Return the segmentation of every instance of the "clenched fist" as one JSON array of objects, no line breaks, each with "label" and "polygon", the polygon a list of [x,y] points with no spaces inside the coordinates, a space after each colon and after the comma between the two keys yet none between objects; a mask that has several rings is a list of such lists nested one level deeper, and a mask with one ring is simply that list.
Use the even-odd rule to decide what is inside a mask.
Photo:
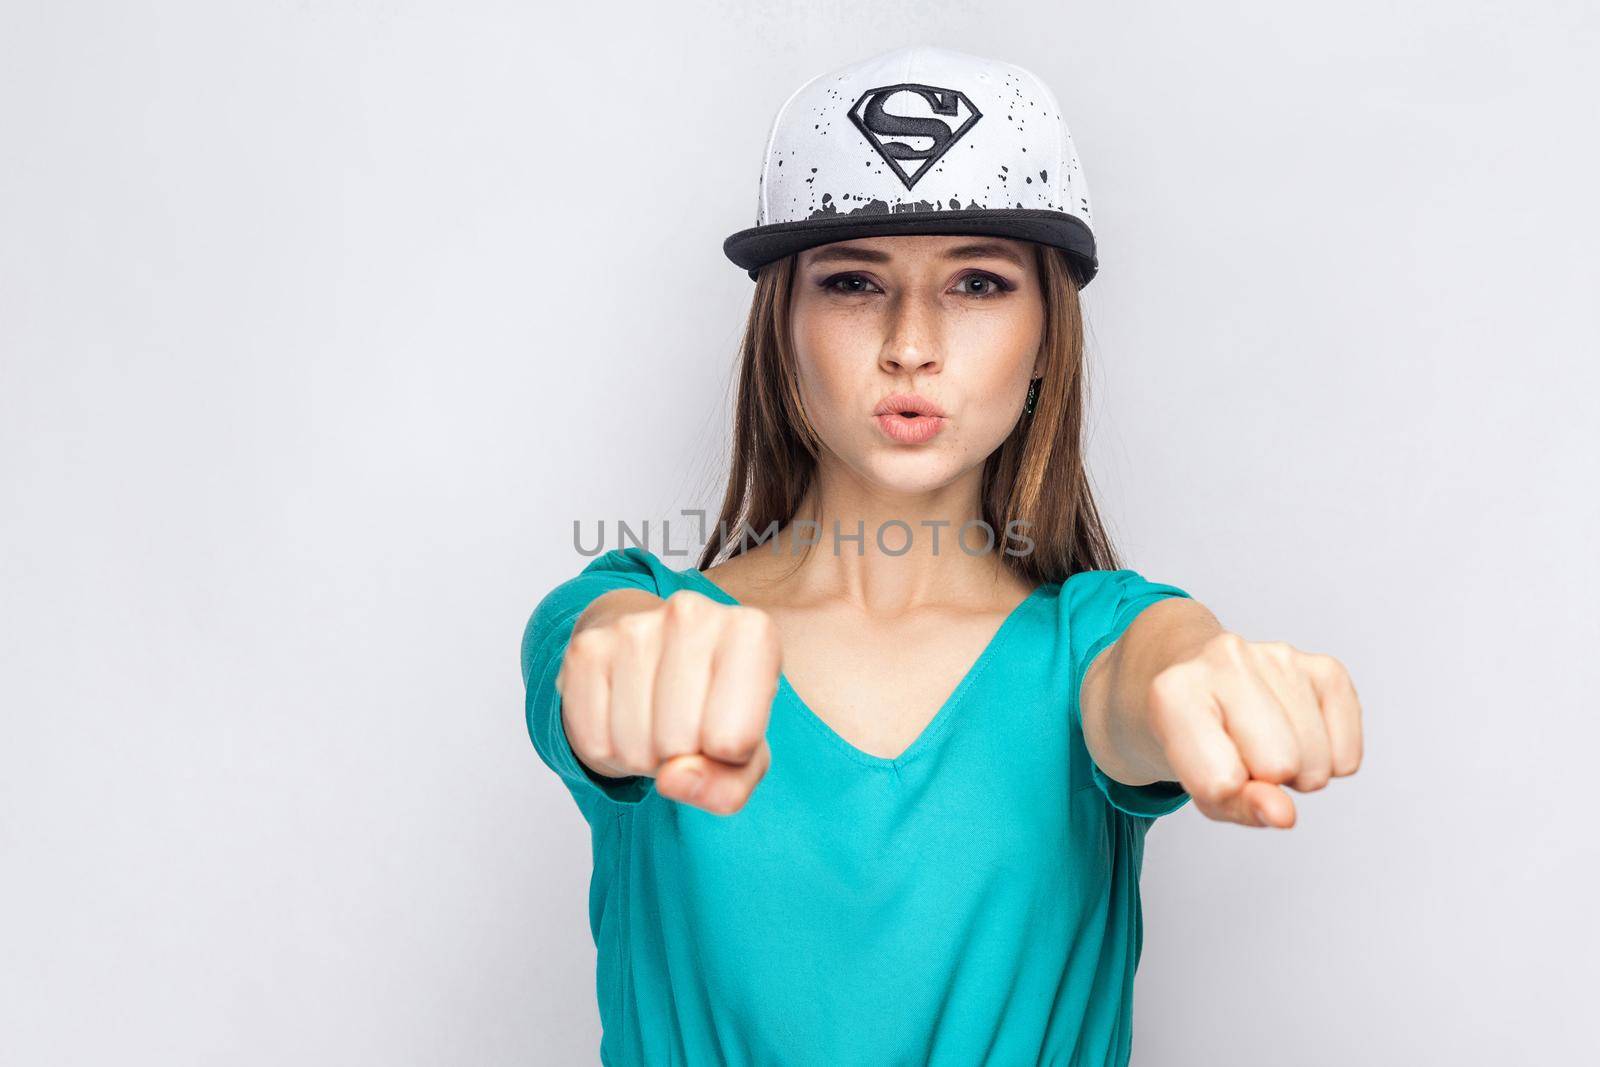
[{"label": "clenched fist", "polygon": [[1331,778],[1354,774],[1362,757],[1361,709],[1356,692],[1344,665],[1329,655],[1304,652],[1284,642],[1252,642],[1226,630],[1209,639],[1194,655],[1164,668],[1152,679],[1148,696],[1151,726],[1168,761],[1202,813],[1213,819],[1255,826],[1292,827],[1296,808],[1282,785],[1303,793],[1323,788]]},{"label": "clenched fist", "polygon": [[599,596],[574,629],[554,685],[562,698],[562,724],[574,753],[592,771],[607,777],[652,776],[661,794],[722,815],[740,810],[766,771],[771,756],[764,736],[781,668],[780,643],[776,629],[766,612],[744,605],[725,605],[690,590],[677,590],[664,600],[638,590],[621,590]]}]

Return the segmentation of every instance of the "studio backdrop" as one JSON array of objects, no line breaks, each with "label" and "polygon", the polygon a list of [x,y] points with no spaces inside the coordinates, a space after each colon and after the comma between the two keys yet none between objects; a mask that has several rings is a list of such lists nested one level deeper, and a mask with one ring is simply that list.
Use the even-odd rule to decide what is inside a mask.
[{"label": "studio backdrop", "polygon": [[1597,841],[1587,763],[1596,749],[1597,474],[1597,10],[1592,4],[736,3],[541,5],[417,2],[7,2],[0,9],[0,1061],[9,1064],[586,1064],[598,1046],[588,827],[528,741],[517,655],[523,625],[542,594],[586,565],[573,533],[647,522],[658,555],[699,548],[687,511],[718,508],[735,356],[753,282],[723,256],[722,237],[753,221],[756,176],[773,110],[809,74],[907,43],[958,47],[1037,70],[1056,90],[1092,187],[1101,265],[1086,300],[1094,491],[1127,565],[1178,583],[1238,632],[1339,655],[1363,696],[1367,753],[1359,775],[1302,798],[1292,832],[1256,834],[1183,810],[1153,827],[1146,845],[1134,1063],[1199,1065],[1595,1063]]}]

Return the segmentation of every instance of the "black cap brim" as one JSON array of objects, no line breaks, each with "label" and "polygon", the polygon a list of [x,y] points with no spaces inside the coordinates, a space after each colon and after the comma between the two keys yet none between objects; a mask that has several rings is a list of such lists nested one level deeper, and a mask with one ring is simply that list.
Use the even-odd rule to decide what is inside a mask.
[{"label": "black cap brim", "polygon": [[755,280],[762,266],[808,248],[859,237],[917,234],[940,235],[983,235],[1013,238],[1063,248],[1078,275],[1078,289],[1085,287],[1096,274],[1098,266],[1093,233],[1080,218],[1063,212],[1038,209],[978,209],[970,210],[926,210],[882,213],[860,212],[748,228],[732,234],[722,243],[726,256]]}]

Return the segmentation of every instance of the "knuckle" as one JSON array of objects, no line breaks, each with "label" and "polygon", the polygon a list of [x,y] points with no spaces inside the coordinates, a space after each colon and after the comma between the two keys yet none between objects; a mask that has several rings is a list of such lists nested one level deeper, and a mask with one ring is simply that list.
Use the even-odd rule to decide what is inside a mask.
[{"label": "knuckle", "polygon": [[1273,660],[1283,664],[1289,663],[1299,654],[1297,649],[1288,642],[1280,640],[1257,643],[1256,647]]},{"label": "knuckle", "polygon": [[565,659],[576,664],[585,664],[600,661],[609,643],[609,639],[602,628],[596,627],[577,632],[569,641]]},{"label": "knuckle", "polygon": [[1264,780],[1279,784],[1290,782],[1300,774],[1299,760],[1293,756],[1271,755],[1261,759],[1255,769],[1256,774]]},{"label": "knuckle", "polygon": [[775,640],[777,635],[775,624],[768,613],[758,608],[742,606],[730,608],[733,628],[741,636],[754,642],[761,643]]},{"label": "knuckle", "polygon": [[654,756],[653,743],[647,738],[637,742],[613,745],[611,760],[628,774],[653,774],[659,762]]},{"label": "knuckle", "polygon": [[688,589],[678,589],[668,596],[663,603],[662,613],[665,620],[669,625],[693,621],[703,617],[704,610],[709,604],[705,597]]},{"label": "knuckle", "polygon": [[1332,769],[1328,767],[1311,770],[1303,770],[1295,778],[1293,782],[1294,788],[1300,792],[1314,792],[1322,789],[1330,782]]},{"label": "knuckle", "polygon": [[1320,680],[1349,684],[1349,674],[1343,663],[1334,656],[1322,653],[1305,654],[1303,660],[1308,671]]},{"label": "knuckle", "polygon": [[611,761],[616,755],[612,750],[609,734],[602,729],[594,716],[578,715],[567,720],[566,729],[571,746],[576,753],[590,760]]},{"label": "knuckle", "polygon": [[1188,788],[1191,795],[1205,806],[1219,807],[1240,790],[1248,779],[1243,771],[1224,774],[1209,774],[1198,779]]},{"label": "knuckle", "polygon": [[656,624],[648,612],[637,612],[617,619],[613,625],[619,638],[630,647],[638,648],[648,644],[656,630]]},{"label": "knuckle", "polygon": [[702,737],[700,749],[702,753],[710,757],[724,762],[735,763],[743,761],[748,756],[756,742],[750,730],[743,729],[719,728],[707,731]]},{"label": "knuckle", "polygon": [[658,715],[653,718],[651,726],[652,738],[656,753],[660,759],[665,760],[676,756],[695,754],[697,747],[694,732],[691,724],[686,724],[676,717]]},{"label": "knuckle", "polygon": [[1179,734],[1184,726],[1186,717],[1190,712],[1182,703],[1156,694],[1152,691],[1150,705],[1150,727],[1159,741],[1166,743]]},{"label": "knuckle", "polygon": [[1158,709],[1177,704],[1177,700],[1187,687],[1190,680],[1190,674],[1179,665],[1175,665],[1166,668],[1159,672],[1150,680],[1148,695],[1150,707]]},{"label": "knuckle", "polygon": [[1240,635],[1231,631],[1222,631],[1209,639],[1205,647],[1210,653],[1231,663],[1236,663],[1242,660],[1250,643]]}]

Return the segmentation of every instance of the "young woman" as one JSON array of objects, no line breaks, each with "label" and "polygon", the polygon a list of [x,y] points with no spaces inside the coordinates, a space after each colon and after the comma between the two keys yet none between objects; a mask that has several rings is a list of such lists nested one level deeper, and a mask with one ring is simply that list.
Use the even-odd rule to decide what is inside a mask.
[{"label": "young woman", "polygon": [[1132,981],[1143,941],[1137,877],[1148,826],[1191,799],[1206,817],[1284,829],[1296,820],[1291,796],[1355,771],[1361,756],[1360,711],[1351,681],[1336,659],[1230,633],[1185,591],[1120,568],[1090,495],[1083,454],[1084,356],[1078,293],[1097,269],[1083,176],[1051,93],[1024,69],[949,50],[908,47],[810,80],[779,111],[769,143],[756,226],[730,237],[724,249],[757,283],[742,350],[732,470],[721,515],[697,567],[674,568],[644,547],[609,550],[541,599],[523,637],[527,724],[540,758],[561,776],[593,830],[592,919],[605,1065],[836,1065],[1121,1064],[1130,1056]]}]

